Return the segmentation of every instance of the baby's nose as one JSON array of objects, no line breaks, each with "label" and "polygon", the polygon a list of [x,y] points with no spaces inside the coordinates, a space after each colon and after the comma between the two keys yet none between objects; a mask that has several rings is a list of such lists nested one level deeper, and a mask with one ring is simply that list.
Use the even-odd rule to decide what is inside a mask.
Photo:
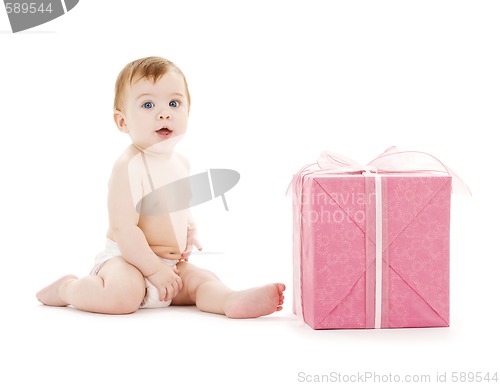
[{"label": "baby's nose", "polygon": [[161,120],[166,119],[170,119],[171,117],[171,116],[167,111],[163,111],[159,113],[158,118]]}]

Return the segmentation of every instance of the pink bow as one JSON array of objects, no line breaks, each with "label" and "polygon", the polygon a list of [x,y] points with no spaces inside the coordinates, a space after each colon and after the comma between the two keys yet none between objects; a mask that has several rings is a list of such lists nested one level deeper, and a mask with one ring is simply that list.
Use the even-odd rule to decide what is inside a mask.
[{"label": "pink bow", "polygon": [[446,174],[452,177],[452,189],[454,193],[458,193],[470,195],[472,194],[463,180],[445,164],[435,157],[427,153],[418,151],[399,151],[394,145],[366,165],[362,165],[355,161],[337,153],[329,152],[322,152],[316,163],[307,165],[298,172],[287,189],[287,193],[292,185],[296,184],[299,176],[309,172],[313,173],[328,174],[351,174],[374,173],[417,173],[424,172],[441,173]]}]

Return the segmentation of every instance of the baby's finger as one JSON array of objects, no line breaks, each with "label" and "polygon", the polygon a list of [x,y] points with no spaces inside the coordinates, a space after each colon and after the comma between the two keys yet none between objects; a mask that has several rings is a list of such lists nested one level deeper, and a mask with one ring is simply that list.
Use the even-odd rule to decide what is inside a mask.
[{"label": "baby's finger", "polygon": [[176,297],[179,291],[178,283],[175,280],[173,283],[172,281],[171,287],[172,289],[170,293],[169,292],[168,300],[171,300]]},{"label": "baby's finger", "polygon": [[184,258],[184,259],[188,257],[191,253],[193,248],[193,246],[192,244],[188,244],[185,249],[183,253],[182,254],[182,258]]},{"label": "baby's finger", "polygon": [[167,284],[166,289],[166,296],[163,298],[160,297],[161,300],[166,302],[167,301],[172,300],[174,296],[174,286],[171,284]]},{"label": "baby's finger", "polygon": [[167,293],[166,288],[158,288],[159,296],[159,298],[162,302],[165,297],[166,297]]},{"label": "baby's finger", "polygon": [[194,244],[195,247],[200,251],[202,250],[202,246],[200,242],[198,241],[200,240],[195,239]]},{"label": "baby's finger", "polygon": [[181,291],[183,287],[183,283],[182,279],[178,276],[177,275],[176,281],[178,286],[178,290]]}]

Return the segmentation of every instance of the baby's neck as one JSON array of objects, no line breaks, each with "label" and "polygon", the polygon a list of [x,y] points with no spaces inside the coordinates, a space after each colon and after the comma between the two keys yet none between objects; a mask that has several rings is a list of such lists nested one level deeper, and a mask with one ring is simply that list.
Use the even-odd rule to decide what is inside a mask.
[{"label": "baby's neck", "polygon": [[174,153],[174,148],[170,149],[169,149],[165,151],[162,149],[162,151],[156,151],[152,148],[150,148],[144,149],[134,143],[132,145],[140,151],[149,156],[159,158],[163,158],[167,159],[171,158]]}]

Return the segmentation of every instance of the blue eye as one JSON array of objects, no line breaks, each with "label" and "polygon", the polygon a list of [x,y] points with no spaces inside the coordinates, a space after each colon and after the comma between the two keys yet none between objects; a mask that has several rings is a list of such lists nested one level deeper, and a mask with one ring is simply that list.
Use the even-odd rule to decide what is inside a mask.
[{"label": "blue eye", "polygon": [[179,106],[179,102],[175,100],[173,100],[169,102],[169,106],[172,107],[177,107]]},{"label": "blue eye", "polygon": [[154,107],[154,103],[150,102],[146,102],[141,106],[147,109],[150,109]]}]

